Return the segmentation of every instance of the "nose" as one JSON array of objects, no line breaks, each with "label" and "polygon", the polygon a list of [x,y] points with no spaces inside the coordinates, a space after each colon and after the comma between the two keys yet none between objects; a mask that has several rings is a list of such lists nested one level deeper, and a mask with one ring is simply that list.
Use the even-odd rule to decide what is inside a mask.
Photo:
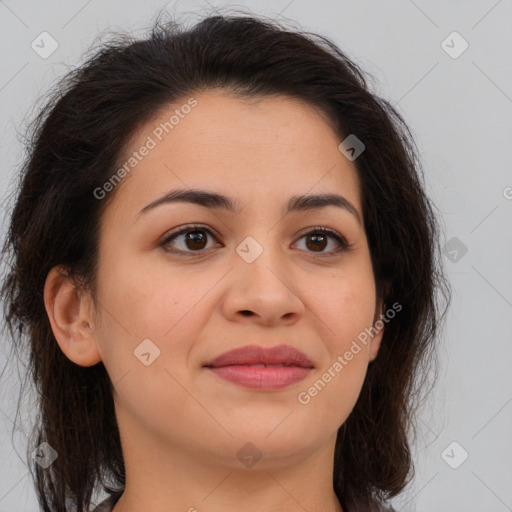
[{"label": "nose", "polygon": [[289,324],[295,323],[304,315],[305,306],[300,296],[297,277],[285,260],[285,256],[279,253],[279,249],[273,249],[266,247],[252,262],[237,253],[234,258],[234,267],[228,277],[228,288],[224,298],[223,308],[225,316],[234,321],[254,322],[269,326],[285,322]]}]

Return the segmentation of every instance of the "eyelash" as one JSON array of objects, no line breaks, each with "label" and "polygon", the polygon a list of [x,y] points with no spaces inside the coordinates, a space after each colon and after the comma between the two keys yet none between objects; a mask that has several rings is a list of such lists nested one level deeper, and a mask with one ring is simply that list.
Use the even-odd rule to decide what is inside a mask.
[{"label": "eyelash", "polygon": [[[183,234],[193,231],[204,231],[216,239],[218,239],[211,230],[201,225],[190,224],[184,226],[177,231],[173,232],[168,236],[167,235],[159,245],[167,252],[194,257],[202,256],[207,249],[203,249],[195,251],[188,251],[169,249],[165,247],[174,239]],[[315,254],[321,257],[330,257],[335,256],[342,252],[347,252],[352,248],[352,244],[349,244],[343,236],[339,235],[336,231],[320,226],[316,226],[309,231],[303,234],[300,239],[308,235],[320,233],[328,235],[337,241],[341,248],[336,251],[332,251],[324,253],[317,253]],[[311,250],[312,255],[316,253]]]}]

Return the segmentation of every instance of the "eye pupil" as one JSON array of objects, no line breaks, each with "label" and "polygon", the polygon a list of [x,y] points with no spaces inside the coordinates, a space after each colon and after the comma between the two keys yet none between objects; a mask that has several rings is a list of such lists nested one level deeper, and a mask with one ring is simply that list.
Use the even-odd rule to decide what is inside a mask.
[{"label": "eye pupil", "polygon": [[[189,249],[203,249],[206,241],[206,237],[204,236],[204,232],[197,230],[193,231],[191,231],[187,232],[186,239],[185,243]],[[189,243],[191,242],[194,244],[199,243],[200,247],[194,246],[190,247]],[[201,242],[202,240],[203,244],[201,246]]]},{"label": "eye pupil", "polygon": [[[313,241],[313,247],[318,248],[321,250],[325,249],[326,244],[325,243],[327,237],[325,235],[321,234],[312,234],[314,235],[309,235],[308,239]],[[320,243],[320,246],[319,243],[319,239],[323,239],[324,243]],[[307,243],[308,247],[309,249],[309,243],[308,245]]]}]

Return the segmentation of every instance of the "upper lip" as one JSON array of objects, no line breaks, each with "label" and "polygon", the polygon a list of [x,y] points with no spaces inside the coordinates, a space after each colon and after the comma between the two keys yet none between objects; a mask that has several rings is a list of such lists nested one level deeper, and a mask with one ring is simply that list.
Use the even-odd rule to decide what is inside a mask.
[{"label": "upper lip", "polygon": [[311,368],[315,367],[306,355],[298,350],[288,345],[280,345],[268,348],[256,345],[247,345],[224,353],[203,365],[207,367],[218,367],[236,365],[243,365],[260,364],[273,365],[277,364],[290,365]]}]

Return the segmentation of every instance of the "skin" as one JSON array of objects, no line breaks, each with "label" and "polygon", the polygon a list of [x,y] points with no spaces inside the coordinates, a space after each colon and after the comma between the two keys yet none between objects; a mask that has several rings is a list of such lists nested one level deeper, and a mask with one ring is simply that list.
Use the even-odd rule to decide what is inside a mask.
[{"label": "skin", "polygon": [[[359,395],[369,363],[376,358],[382,337],[382,330],[305,406],[296,397],[319,379],[365,328],[369,328],[383,311],[376,307],[375,283],[364,226],[349,211],[335,206],[284,215],[280,211],[291,196],[335,192],[352,202],[362,219],[361,196],[355,165],[338,150],[340,139],[319,109],[292,98],[272,95],[256,101],[240,100],[220,90],[195,93],[198,105],[121,181],[101,221],[97,304],[86,294],[79,297],[69,279],[53,268],[45,285],[45,304],[55,337],[66,356],[78,365],[89,366],[103,362],[114,385],[114,397],[126,466],[126,489],[114,512],[235,511],[242,505],[245,511],[342,511],[332,487],[333,456],[337,431],[349,415]],[[306,379],[279,391],[250,390],[222,380],[202,365],[227,350],[250,344],[271,346],[286,343],[305,353],[315,366]],[[242,208],[235,213],[182,202],[165,204],[138,216],[143,207],[175,188],[202,188],[238,199]],[[202,245],[186,244],[183,233],[167,246],[184,252],[180,255],[167,252],[158,245],[172,229],[195,222],[212,231]],[[165,122],[182,103],[167,107],[137,132],[126,151],[126,157],[142,146],[159,122]],[[337,230],[352,246],[343,252],[334,238],[327,238],[318,250],[306,235],[316,225]],[[235,250],[248,235],[254,238],[264,251],[249,265]],[[133,353],[143,339],[151,339],[161,354],[147,367]],[[236,453],[250,441],[263,457],[251,468],[241,463]],[[190,256],[198,246],[204,247],[199,257]]]}]

